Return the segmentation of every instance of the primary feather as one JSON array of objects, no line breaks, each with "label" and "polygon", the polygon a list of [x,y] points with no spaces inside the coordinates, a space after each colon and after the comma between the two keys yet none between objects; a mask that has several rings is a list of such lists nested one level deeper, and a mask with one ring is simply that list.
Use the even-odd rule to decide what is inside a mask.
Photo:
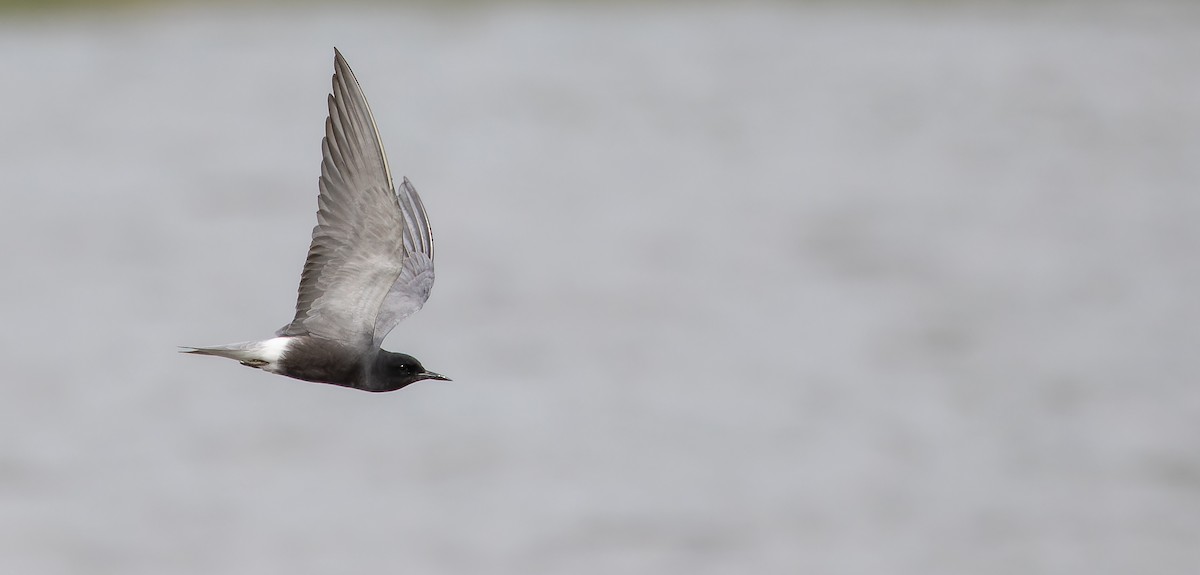
[{"label": "primary feather", "polygon": [[336,53],[332,93],[328,99],[329,114],[322,146],[323,155],[316,225],[302,274],[294,319],[276,333],[280,336],[312,335],[356,345],[369,343],[377,348],[398,322],[420,309],[428,298],[434,280],[432,236],[425,209],[410,182],[404,178],[399,190],[393,190],[392,176],[374,119],[357,81],[340,53]]}]

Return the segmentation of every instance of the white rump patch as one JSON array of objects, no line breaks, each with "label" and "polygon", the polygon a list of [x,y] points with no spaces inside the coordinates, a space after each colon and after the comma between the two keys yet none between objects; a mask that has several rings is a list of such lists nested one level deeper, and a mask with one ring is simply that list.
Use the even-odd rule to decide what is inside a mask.
[{"label": "white rump patch", "polygon": [[254,351],[255,358],[268,362],[268,364],[262,367],[263,370],[277,373],[279,368],[278,363],[284,356],[288,350],[292,342],[293,337],[277,337],[270,339],[261,341]]}]

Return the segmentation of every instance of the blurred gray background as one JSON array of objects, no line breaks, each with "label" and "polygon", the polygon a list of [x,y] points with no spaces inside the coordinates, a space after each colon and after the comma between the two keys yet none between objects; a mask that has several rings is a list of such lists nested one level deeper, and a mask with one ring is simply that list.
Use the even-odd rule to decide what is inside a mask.
[{"label": "blurred gray background", "polygon": [[[1200,572],[1200,375],[1200,7],[1190,3],[910,3],[762,4],[220,4],[147,4],[0,11],[0,174],[3,178],[0,363],[0,572],[27,574],[495,573],[1190,574]],[[399,327],[385,343],[454,378],[383,396],[289,380],[216,359],[177,355],[174,347],[264,338],[289,320],[314,215],[322,131],[334,45],[346,54],[373,105],[395,172],[410,177],[427,202],[438,243],[438,281],[426,309]]]}]

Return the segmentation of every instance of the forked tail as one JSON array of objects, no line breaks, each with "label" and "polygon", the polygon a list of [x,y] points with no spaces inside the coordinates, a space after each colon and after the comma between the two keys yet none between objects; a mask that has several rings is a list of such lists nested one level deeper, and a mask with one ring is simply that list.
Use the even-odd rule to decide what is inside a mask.
[{"label": "forked tail", "polygon": [[186,353],[216,356],[228,358],[240,361],[244,361],[254,359],[258,359],[257,351],[261,348],[261,342],[246,342],[219,346],[203,347],[198,347],[180,346],[180,353]]},{"label": "forked tail", "polygon": [[279,364],[294,338],[286,337],[277,337],[261,341],[245,342],[209,347],[181,347],[180,351],[184,353],[217,356],[236,360],[245,365],[270,371],[276,371],[280,369]]}]

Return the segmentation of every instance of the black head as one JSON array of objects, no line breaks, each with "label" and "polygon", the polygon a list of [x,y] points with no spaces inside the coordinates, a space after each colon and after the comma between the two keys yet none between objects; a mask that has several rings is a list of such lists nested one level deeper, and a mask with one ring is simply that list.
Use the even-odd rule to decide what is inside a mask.
[{"label": "black head", "polygon": [[416,358],[406,354],[389,352],[382,350],[377,358],[374,375],[370,391],[394,391],[417,381],[429,379],[450,381],[448,377],[426,370]]}]

